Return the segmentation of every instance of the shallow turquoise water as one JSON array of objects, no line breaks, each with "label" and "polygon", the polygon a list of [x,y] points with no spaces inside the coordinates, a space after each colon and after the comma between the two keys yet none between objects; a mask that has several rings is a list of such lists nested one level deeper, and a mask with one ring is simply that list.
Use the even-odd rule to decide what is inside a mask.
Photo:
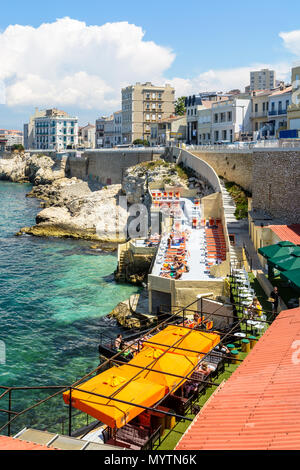
[{"label": "shallow turquoise water", "polygon": [[117,303],[138,291],[136,287],[116,284],[111,276],[116,267],[117,261],[116,256],[111,254],[96,254],[89,250],[89,243],[67,240],[34,238],[29,236],[15,237],[14,234],[22,227],[34,224],[36,214],[39,210],[39,202],[25,197],[31,185],[21,185],[0,181],[0,339],[6,343],[6,364],[0,364],[0,385],[21,386],[68,385],[98,365],[98,347],[100,332],[105,330],[114,334],[117,329],[101,317],[111,311]]}]

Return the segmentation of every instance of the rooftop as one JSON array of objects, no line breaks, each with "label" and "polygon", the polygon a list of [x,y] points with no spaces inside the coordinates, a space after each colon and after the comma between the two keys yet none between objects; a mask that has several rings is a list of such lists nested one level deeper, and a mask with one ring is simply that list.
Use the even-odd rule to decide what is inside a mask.
[{"label": "rooftop", "polygon": [[202,409],[177,446],[176,450],[206,450],[210,449],[235,450],[284,450],[300,448],[300,371],[298,355],[296,345],[300,335],[300,308],[281,312],[277,318],[247,357],[228,380],[216,392]]},{"label": "rooftop", "polygon": [[0,449],[1,451],[6,450],[46,450],[55,450],[54,448],[50,448],[44,445],[36,444],[31,442],[19,440],[12,437],[2,436],[0,436]]},{"label": "rooftop", "polygon": [[269,228],[283,241],[289,241],[297,245],[300,245],[300,224],[293,224],[291,225],[271,225],[267,228]]}]

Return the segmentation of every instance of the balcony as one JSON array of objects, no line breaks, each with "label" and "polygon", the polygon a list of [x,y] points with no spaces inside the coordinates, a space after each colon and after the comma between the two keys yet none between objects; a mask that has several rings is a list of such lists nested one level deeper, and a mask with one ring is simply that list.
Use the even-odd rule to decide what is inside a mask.
[{"label": "balcony", "polygon": [[252,112],[251,117],[252,119],[259,118],[267,118],[268,116],[268,111],[266,110],[267,111],[254,112],[256,111]]},{"label": "balcony", "polygon": [[287,110],[285,109],[281,109],[279,110],[270,110],[268,113],[269,116],[274,116],[285,115],[287,114]]}]

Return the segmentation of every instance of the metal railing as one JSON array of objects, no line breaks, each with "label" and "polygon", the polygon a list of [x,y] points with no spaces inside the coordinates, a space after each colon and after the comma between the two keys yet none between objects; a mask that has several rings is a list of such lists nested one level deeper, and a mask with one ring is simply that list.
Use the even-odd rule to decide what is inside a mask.
[{"label": "metal railing", "polygon": [[[109,396],[81,389],[80,384],[96,373],[98,373],[106,367],[118,362],[118,358],[123,354],[125,350],[130,348],[131,346],[116,354],[92,371],[70,386],[23,387],[0,387],[4,391],[0,396],[1,399],[8,395],[9,402],[8,409],[0,409],[0,412],[7,414],[9,420],[0,429],[1,433],[6,427],[9,435],[10,435],[12,423],[19,417],[23,415],[54,398],[60,396],[65,392],[69,391],[68,419],[68,432],[71,437],[72,433],[72,420],[74,416],[72,408],[72,392],[77,391],[101,398],[107,399],[117,403],[121,403],[139,408],[142,410],[155,411],[163,415],[174,416],[178,419],[183,419],[191,421],[193,419],[177,414],[157,409],[157,407],[179,387],[187,381],[191,380],[191,374],[196,370],[200,363],[204,361],[207,356],[215,354],[211,351],[207,352],[195,351],[178,346],[182,339],[186,338],[196,329],[198,325],[190,328],[184,326],[185,315],[187,311],[192,310],[191,307],[197,303],[197,312],[199,312],[197,299],[185,307],[179,307],[179,310],[170,315],[168,319],[163,321],[147,333],[153,333],[170,323],[170,321],[182,317],[182,328],[186,329],[186,333],[168,347],[157,342],[152,342],[152,344],[166,347],[160,356],[161,359],[168,351],[176,349],[203,355],[197,363],[185,376],[167,373],[157,370],[157,372],[166,375],[176,376],[179,380],[168,392],[166,395],[153,406],[149,407],[121,400],[115,396],[118,393],[129,383],[141,374],[142,371],[150,370],[155,371],[151,366],[157,361],[156,357],[153,362],[142,368],[131,365],[139,370],[136,374],[116,391]],[[19,412],[13,410],[12,403],[12,392],[15,390],[57,390],[54,394]],[[219,345],[224,346],[225,338],[231,338],[235,331],[239,330],[242,323],[248,319],[243,314],[242,318],[236,320],[228,332],[220,335],[221,339]],[[222,353],[226,361],[234,360],[232,357]],[[219,384],[205,381],[210,386],[218,386]],[[213,316],[219,315],[216,310],[215,312],[207,314]],[[199,383],[204,381],[198,380]],[[200,314],[204,313],[200,310]]]}]

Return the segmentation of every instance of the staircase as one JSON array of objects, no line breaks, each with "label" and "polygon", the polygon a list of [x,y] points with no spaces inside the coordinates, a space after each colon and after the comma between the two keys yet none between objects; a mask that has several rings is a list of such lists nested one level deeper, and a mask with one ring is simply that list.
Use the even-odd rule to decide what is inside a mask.
[{"label": "staircase", "polygon": [[126,281],[126,268],[129,263],[129,256],[127,251],[125,249],[120,255],[118,266],[118,280],[122,282]]},{"label": "staircase", "polygon": [[42,445],[55,450],[108,450],[112,449],[117,450],[121,450],[114,446],[90,442],[72,437],[51,433],[46,431],[42,431],[29,428],[25,428],[13,437],[16,439]]}]

